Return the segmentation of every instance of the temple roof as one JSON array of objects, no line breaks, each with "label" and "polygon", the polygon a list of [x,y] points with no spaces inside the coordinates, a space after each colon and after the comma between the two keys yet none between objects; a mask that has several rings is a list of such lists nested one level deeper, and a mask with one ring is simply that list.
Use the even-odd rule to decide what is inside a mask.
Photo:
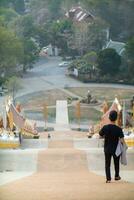
[{"label": "temple roof", "polygon": [[111,48],[115,49],[118,54],[121,55],[125,49],[125,43],[114,41],[113,42],[110,38],[110,41],[107,43],[106,48]]},{"label": "temple roof", "polygon": [[78,22],[85,21],[88,19],[89,19],[93,20],[94,16],[89,12],[85,10],[79,6],[75,7],[72,7],[66,14],[65,13],[66,17],[70,18],[74,21]]}]

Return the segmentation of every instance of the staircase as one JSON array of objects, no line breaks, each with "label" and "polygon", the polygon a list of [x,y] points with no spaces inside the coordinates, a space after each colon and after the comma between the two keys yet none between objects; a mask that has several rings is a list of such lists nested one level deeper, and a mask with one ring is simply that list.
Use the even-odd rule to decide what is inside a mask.
[{"label": "staircase", "polygon": [[56,105],[56,121],[55,130],[58,131],[62,130],[63,131],[70,130],[69,125],[68,110],[67,105],[67,101],[65,100],[57,100]]}]

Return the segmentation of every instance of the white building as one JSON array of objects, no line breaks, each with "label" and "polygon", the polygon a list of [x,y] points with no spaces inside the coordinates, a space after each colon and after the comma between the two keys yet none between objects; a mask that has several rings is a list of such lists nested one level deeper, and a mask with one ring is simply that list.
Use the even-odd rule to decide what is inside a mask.
[{"label": "white building", "polygon": [[121,42],[113,41],[110,39],[108,43],[107,43],[105,48],[102,49],[109,48],[111,48],[116,50],[116,52],[120,55],[122,55],[123,51],[124,53],[125,47],[125,43]]}]

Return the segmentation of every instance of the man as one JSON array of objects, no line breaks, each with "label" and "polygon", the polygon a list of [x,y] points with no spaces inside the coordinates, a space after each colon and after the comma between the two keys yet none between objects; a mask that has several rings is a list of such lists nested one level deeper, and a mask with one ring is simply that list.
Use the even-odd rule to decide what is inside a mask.
[{"label": "man", "polygon": [[104,137],[104,145],[105,163],[105,167],[106,179],[106,183],[110,183],[111,181],[111,173],[110,169],[111,163],[111,159],[113,156],[114,161],[115,175],[115,180],[119,180],[122,178],[119,175],[119,164],[120,156],[117,157],[115,154],[116,149],[118,144],[119,138],[121,142],[121,143],[125,143],[124,139],[124,135],[121,128],[120,127],[116,125],[117,116],[118,116],[116,111],[112,110],[109,115],[110,123],[111,124],[106,125],[105,124],[101,130],[100,129],[99,135],[102,137]]}]

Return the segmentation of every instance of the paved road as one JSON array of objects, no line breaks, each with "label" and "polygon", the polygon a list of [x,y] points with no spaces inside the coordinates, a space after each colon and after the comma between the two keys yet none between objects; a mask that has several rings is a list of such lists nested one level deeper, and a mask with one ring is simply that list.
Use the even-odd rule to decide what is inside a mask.
[{"label": "paved road", "polygon": [[59,67],[58,63],[62,62],[60,57],[52,58],[45,58],[40,60],[34,67],[34,68],[27,72],[27,73],[22,80],[23,89],[18,93],[18,96],[25,94],[31,93],[36,91],[52,89],[57,88],[63,88],[64,86],[77,87],[105,87],[109,88],[110,87],[115,88],[119,88],[134,89],[134,86],[123,85],[117,84],[107,84],[83,83],[70,77],[65,75],[66,69],[66,67]]},{"label": "paved road", "polygon": [[[27,94],[37,92],[43,90],[47,90],[57,88],[64,88],[64,86],[75,87],[100,87],[104,87],[108,88],[110,87],[115,88],[119,88],[134,89],[134,86],[123,85],[117,84],[103,84],[87,83],[83,83],[77,80],[65,75],[66,69],[66,67],[59,67],[59,63],[62,62],[61,58],[59,57],[50,57],[52,58],[47,58],[41,59],[35,64],[34,68],[28,71],[21,80],[23,89],[20,90],[17,95],[18,96],[26,95]],[[2,106],[2,103],[4,99],[4,97],[0,97],[0,106]]]}]

